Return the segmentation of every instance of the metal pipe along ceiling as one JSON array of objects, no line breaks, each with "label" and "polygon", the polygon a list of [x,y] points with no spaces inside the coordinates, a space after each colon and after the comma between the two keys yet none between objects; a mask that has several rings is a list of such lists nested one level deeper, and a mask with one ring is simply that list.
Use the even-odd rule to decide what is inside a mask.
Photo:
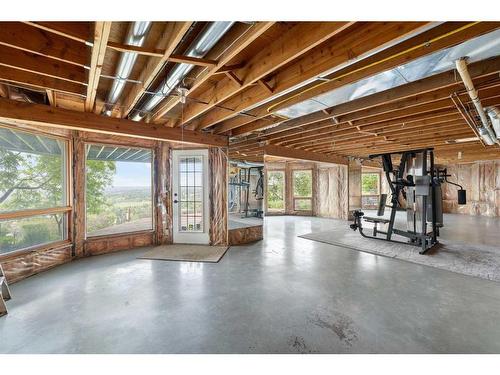
[{"label": "metal pipe along ceiling", "polygon": [[[194,65],[185,63],[178,63],[171,71],[151,97],[143,104],[134,110],[134,114],[130,118],[135,121],[139,121],[149,112],[155,107],[179,85],[189,72],[193,69]],[[189,47],[185,54],[187,57],[203,58],[232,26],[235,22],[227,22],[211,22],[200,35]]]},{"label": "metal pipe along ceiling", "polygon": [[[111,89],[108,94],[105,105],[103,109],[104,114],[111,115],[111,111],[118,100],[118,99],[123,91],[125,84],[131,73],[137,58],[137,53],[133,52],[123,52],[120,57],[116,73],[116,79],[114,79]],[[138,46],[142,46],[151,27],[152,22],[134,22],[129,28],[125,41],[125,45]]]},{"label": "metal pipe along ceiling", "polygon": [[500,139],[500,111],[497,107],[491,107],[486,110],[486,112],[487,112],[492,124],[497,139]]},{"label": "metal pipe along ceiling", "polygon": [[496,141],[496,143],[500,143],[496,138],[496,136],[489,123],[488,118],[482,105],[469,73],[468,70],[466,60],[465,58],[461,58],[456,61],[456,68],[464,84],[468,94],[474,105],[482,123],[482,127],[478,129],[480,134],[484,141],[488,145],[493,145]]}]

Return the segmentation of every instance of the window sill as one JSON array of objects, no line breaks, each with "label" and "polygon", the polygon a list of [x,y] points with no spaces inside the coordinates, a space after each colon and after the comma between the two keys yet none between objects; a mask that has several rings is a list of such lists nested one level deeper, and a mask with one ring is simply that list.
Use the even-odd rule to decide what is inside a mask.
[{"label": "window sill", "polygon": [[133,235],[152,234],[156,232],[153,228],[149,230],[143,230],[131,232],[127,232],[112,234],[103,235],[87,237],[84,241],[90,241],[108,239],[121,237]]}]

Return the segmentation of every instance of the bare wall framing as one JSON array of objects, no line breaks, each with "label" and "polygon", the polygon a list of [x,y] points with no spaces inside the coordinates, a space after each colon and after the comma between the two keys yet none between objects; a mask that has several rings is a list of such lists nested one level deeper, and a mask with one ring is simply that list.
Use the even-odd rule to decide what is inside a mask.
[{"label": "bare wall framing", "polygon": [[448,173],[452,175],[449,179],[463,186],[467,191],[467,204],[462,206],[457,205],[457,188],[449,184],[443,184],[443,212],[494,217],[500,216],[500,160],[493,160],[462,164],[447,165]]},{"label": "bare wall framing", "polygon": [[[267,188],[267,171],[285,171],[285,211],[269,211],[267,208],[267,198],[265,201],[265,207],[266,215],[307,215],[343,219],[347,219],[348,213],[348,169],[346,165],[301,161],[266,161],[265,165],[266,185]],[[293,193],[293,180],[292,176],[294,170],[312,170],[313,182],[312,207],[312,211],[296,211],[294,208]]]},{"label": "bare wall framing", "polygon": [[316,216],[334,218],[348,220],[348,168],[344,165],[318,164],[317,167],[316,190],[317,194],[316,201],[316,209],[315,207]]}]

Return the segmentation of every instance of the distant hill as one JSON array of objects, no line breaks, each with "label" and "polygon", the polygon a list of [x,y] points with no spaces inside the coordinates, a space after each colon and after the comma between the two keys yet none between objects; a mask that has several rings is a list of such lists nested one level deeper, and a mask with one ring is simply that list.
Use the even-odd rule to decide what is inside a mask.
[{"label": "distant hill", "polygon": [[120,194],[127,193],[125,194],[136,193],[141,193],[148,192],[152,189],[151,188],[150,186],[140,186],[136,187],[124,186],[114,186],[116,187],[111,187],[106,189],[106,193],[111,195]]}]

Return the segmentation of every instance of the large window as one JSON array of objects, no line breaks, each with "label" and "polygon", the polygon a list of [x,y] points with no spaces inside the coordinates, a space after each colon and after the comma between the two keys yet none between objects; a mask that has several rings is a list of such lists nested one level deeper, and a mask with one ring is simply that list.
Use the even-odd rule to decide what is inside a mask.
[{"label": "large window", "polygon": [[67,162],[68,144],[66,140],[34,133],[16,130],[6,127],[0,127],[0,253],[4,253],[67,239],[67,217],[70,207],[68,189],[68,178],[69,174]]},{"label": "large window", "polygon": [[118,146],[86,144],[86,218],[87,236],[98,236],[149,230],[153,230],[152,189],[152,151],[148,149],[133,148]]},{"label": "large window", "polygon": [[285,171],[267,171],[267,211],[285,211]]},{"label": "large window", "polygon": [[312,211],[312,170],[293,170],[293,191],[294,211]]},{"label": "large window", "polygon": [[362,175],[362,208],[377,208],[379,199],[380,191],[380,174],[377,172],[363,172]]}]

